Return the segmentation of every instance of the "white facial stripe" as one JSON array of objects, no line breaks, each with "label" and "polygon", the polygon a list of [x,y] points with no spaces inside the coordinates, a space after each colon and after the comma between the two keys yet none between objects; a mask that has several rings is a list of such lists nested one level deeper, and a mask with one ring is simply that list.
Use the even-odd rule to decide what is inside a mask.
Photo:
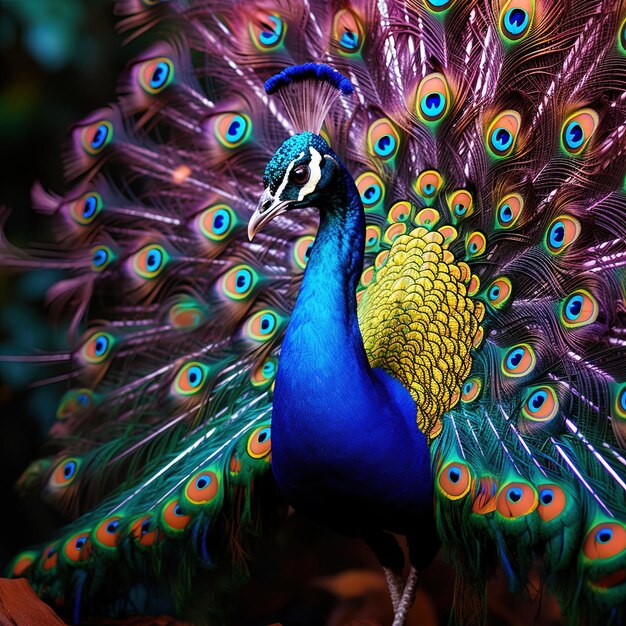
[{"label": "white facial stripe", "polygon": [[320,153],[312,147],[309,147],[311,155],[311,160],[309,164],[310,172],[310,176],[309,180],[302,188],[299,193],[298,201],[302,201],[309,194],[314,191],[321,177],[321,171],[320,164],[322,160],[322,157]]},{"label": "white facial stripe", "polygon": [[283,191],[288,183],[290,173],[294,166],[294,160],[289,165],[279,187],[278,188],[276,193],[274,197],[276,200],[280,200]]}]

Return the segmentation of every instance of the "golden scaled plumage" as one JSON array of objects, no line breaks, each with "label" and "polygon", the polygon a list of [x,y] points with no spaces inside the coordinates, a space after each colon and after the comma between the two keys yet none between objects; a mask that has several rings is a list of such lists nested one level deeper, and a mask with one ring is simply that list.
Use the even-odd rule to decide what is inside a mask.
[{"label": "golden scaled plumage", "polygon": [[365,347],[372,367],[381,367],[403,383],[417,403],[417,424],[430,440],[438,435],[441,429],[441,416],[459,401],[462,385],[470,370],[472,362],[471,351],[483,335],[480,325],[484,315],[484,305],[468,296],[472,276],[469,265],[455,260],[454,255],[447,249],[451,239],[451,234],[419,227],[409,233],[396,238],[385,262],[377,271],[373,281],[366,290],[360,303],[358,314]]}]

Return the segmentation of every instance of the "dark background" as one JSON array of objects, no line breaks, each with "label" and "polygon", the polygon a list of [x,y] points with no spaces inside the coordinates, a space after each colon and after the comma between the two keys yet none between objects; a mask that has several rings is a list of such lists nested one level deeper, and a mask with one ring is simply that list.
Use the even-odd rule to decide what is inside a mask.
[{"label": "dark background", "polygon": [[[2,178],[0,205],[12,209],[6,230],[11,242],[22,245],[49,237],[45,224],[31,211],[30,190],[36,179],[53,191],[63,190],[60,148],[69,124],[115,97],[116,77],[140,45],[122,46],[122,37],[115,32],[110,0],[0,0],[0,139]],[[282,529],[268,529],[252,565],[252,582],[236,596],[237,614],[232,623],[260,625],[280,621],[286,625],[343,625],[359,618],[385,624],[391,622],[391,609],[382,575],[372,555],[360,542],[342,539],[292,514]],[[5,513],[5,530],[0,539],[0,563],[2,567],[24,545],[44,541],[63,520],[35,494],[18,499],[13,485],[25,468],[40,452],[64,387],[60,384],[42,387],[32,386],[32,381],[53,374],[46,367],[0,362],[0,495]],[[6,271],[0,277],[0,353],[24,354],[65,349],[63,324],[52,324],[43,302],[46,288],[56,278],[55,272],[41,271],[21,276]],[[490,625],[555,624],[561,623],[553,600],[511,597],[502,578],[491,583],[490,604]],[[409,623],[430,626],[446,623],[452,596],[452,574],[450,568],[438,561],[426,571]]]}]

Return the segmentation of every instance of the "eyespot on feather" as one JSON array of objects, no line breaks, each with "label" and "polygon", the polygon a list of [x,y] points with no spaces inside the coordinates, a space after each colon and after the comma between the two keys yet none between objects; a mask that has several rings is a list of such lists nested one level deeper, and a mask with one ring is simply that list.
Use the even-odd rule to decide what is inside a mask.
[{"label": "eyespot on feather", "polygon": [[586,558],[591,560],[606,559],[616,556],[626,550],[626,529],[623,524],[616,522],[611,522],[607,521],[596,525],[590,529],[585,539],[583,546],[583,553]]},{"label": "eyespot on feather", "polygon": [[277,359],[273,357],[269,357],[264,362],[254,369],[251,378],[252,386],[260,388],[265,387],[273,382],[275,378],[277,370]]},{"label": "eyespot on feather", "polygon": [[379,226],[371,224],[366,225],[365,241],[365,252],[376,252],[379,247],[381,235],[381,230]]},{"label": "eyespot on feather", "polygon": [[561,321],[566,328],[571,329],[588,325],[596,321],[599,313],[599,306],[597,301],[587,290],[579,289],[568,296],[563,302],[560,309],[560,317]]},{"label": "eyespot on feather", "polygon": [[463,403],[467,403],[471,402],[477,398],[480,393],[482,387],[482,383],[479,377],[472,377],[465,381],[462,388],[461,395],[461,400]]},{"label": "eyespot on feather", "polygon": [[374,278],[375,270],[374,266],[369,266],[363,270],[360,280],[360,284],[364,287],[369,286]]},{"label": "eyespot on feather", "polygon": [[84,194],[79,198],[69,203],[69,211],[72,218],[77,224],[85,226],[91,224],[102,210],[103,206],[102,196],[96,192],[89,192]]},{"label": "eyespot on feather", "polygon": [[184,513],[177,498],[166,503],[162,510],[162,519],[166,529],[171,532],[177,534],[185,530],[192,520],[191,516]]},{"label": "eyespot on feather", "polygon": [[288,26],[277,12],[255,11],[253,18],[249,22],[249,32],[251,40],[255,47],[261,51],[272,51],[279,47],[282,43]]},{"label": "eyespot on feather", "polygon": [[568,215],[560,215],[552,221],[545,235],[545,245],[549,252],[553,254],[560,254],[577,239],[581,231],[581,226],[578,220]]},{"label": "eyespot on feather", "polygon": [[298,268],[304,270],[308,262],[310,253],[315,239],[315,237],[310,235],[305,235],[305,236],[298,238],[293,248],[293,258]]},{"label": "eyespot on feather", "polygon": [[555,484],[544,484],[537,487],[539,496],[537,510],[543,522],[549,522],[558,517],[564,510],[567,504],[567,497],[562,488]]},{"label": "eyespot on feather", "polygon": [[100,154],[111,142],[113,138],[113,125],[108,120],[100,120],[83,127],[80,131],[81,144],[85,152],[92,156]]},{"label": "eyespot on feather", "polygon": [[626,17],[621,23],[618,30],[618,47],[622,53],[622,54],[626,54]]},{"label": "eyespot on feather", "polygon": [[333,22],[333,39],[337,42],[340,52],[346,55],[356,54],[361,50],[364,40],[364,32],[360,22],[356,15],[348,9],[344,9],[336,12]]},{"label": "eyespot on feather", "polygon": [[408,222],[412,211],[411,205],[409,201],[403,200],[395,203],[390,209],[388,213],[388,221],[393,223],[400,222]]},{"label": "eyespot on feather", "polygon": [[170,258],[164,247],[158,244],[150,244],[145,246],[132,256],[132,268],[135,274],[141,278],[147,280],[151,280],[160,275]]},{"label": "eyespot on feather", "polygon": [[473,213],[473,197],[467,190],[461,189],[449,194],[447,198],[447,203],[452,216],[458,219],[467,217]]},{"label": "eyespot on feather", "polygon": [[472,479],[468,466],[463,463],[457,462],[451,462],[444,466],[439,473],[438,480],[438,485],[441,492],[445,497],[451,500],[457,500],[462,498],[467,495],[471,487]]},{"label": "eyespot on feather", "polygon": [[534,511],[538,505],[538,495],[536,490],[529,484],[522,482],[511,482],[502,486],[497,496],[496,503],[496,509],[501,516],[511,519],[527,515]]},{"label": "eyespot on feather", "polygon": [[103,331],[97,331],[92,334],[85,342],[80,350],[81,359],[88,364],[95,365],[102,363],[108,359],[115,344],[115,338],[110,334]]},{"label": "eyespot on feather", "polygon": [[70,537],[65,543],[63,547],[63,553],[66,559],[71,563],[86,562],[89,558],[91,551],[91,547],[89,541],[88,542],[90,533],[84,531]]},{"label": "eyespot on feather", "polygon": [[441,188],[443,180],[440,174],[435,170],[426,170],[419,175],[415,184],[415,191],[425,199],[430,199],[435,197]]},{"label": "eyespot on feather", "polygon": [[377,174],[370,172],[365,172],[356,179],[355,183],[365,210],[370,211],[374,210],[384,203],[385,191],[385,185]]},{"label": "eyespot on feather", "polygon": [[64,489],[76,479],[80,465],[80,459],[73,457],[69,457],[61,460],[58,464],[48,480],[48,486],[53,489]]},{"label": "eyespot on feather", "polygon": [[503,6],[500,12],[498,25],[501,35],[506,42],[513,43],[517,42],[525,38],[529,34],[533,21],[535,9],[535,0],[509,0]]},{"label": "eyespot on feather", "polygon": [[245,333],[247,337],[256,341],[263,342],[270,340],[274,336],[280,325],[282,318],[274,311],[270,309],[263,309],[250,317],[247,321],[244,327]]},{"label": "eyespot on feather", "polygon": [[205,313],[200,305],[191,299],[179,302],[171,306],[168,315],[168,319],[173,328],[180,330],[193,330],[200,326],[205,320]]},{"label": "eyespot on feather", "polygon": [[519,344],[510,348],[504,355],[501,365],[501,369],[505,376],[514,377],[520,377],[525,376],[531,372],[534,368],[536,363],[536,357],[532,347],[528,344]]},{"label": "eyespot on feather", "polygon": [[185,499],[190,503],[194,505],[207,505],[217,496],[219,489],[219,481],[216,473],[208,470],[202,470],[190,478],[185,487],[184,492]]},{"label": "eyespot on feather", "polygon": [[414,221],[416,226],[423,226],[430,229],[434,228],[440,220],[440,216],[439,212],[435,209],[431,207],[427,207],[418,212],[416,216]]},{"label": "eyespot on feather", "polygon": [[492,282],[486,291],[486,299],[489,304],[496,309],[500,309],[505,306],[511,296],[512,286],[510,280],[505,277],[500,277]]},{"label": "eyespot on feather", "polygon": [[232,149],[239,147],[250,138],[252,130],[252,123],[249,116],[243,113],[233,112],[218,115],[214,122],[214,134],[220,144],[225,148]]},{"label": "eyespot on feather", "polygon": [[557,395],[554,389],[549,386],[545,385],[531,389],[523,406],[521,412],[524,418],[537,422],[546,422],[551,420],[558,413],[559,407],[559,403]]},{"label": "eyespot on feather", "polygon": [[131,525],[129,533],[135,543],[143,547],[151,547],[158,541],[159,537],[158,527],[157,526],[151,515],[144,515],[135,520]]},{"label": "eyespot on feather", "polygon": [[248,297],[252,292],[258,281],[258,275],[254,269],[248,264],[242,264],[234,267],[224,274],[218,283],[220,291],[226,296],[232,300],[239,301]]},{"label": "eyespot on feather", "polygon": [[117,515],[108,517],[98,525],[93,533],[93,541],[99,546],[109,550],[114,549],[119,545],[121,538],[121,522],[123,518]]},{"label": "eyespot on feather", "polygon": [[54,543],[49,545],[43,550],[41,560],[41,567],[44,571],[49,573],[55,569],[57,565],[58,561],[58,543]]},{"label": "eyespot on feather", "polygon": [[524,201],[521,195],[516,193],[509,194],[502,198],[496,210],[496,222],[495,227],[505,229],[511,228],[517,221],[522,211],[524,205]]},{"label": "eyespot on feather", "polygon": [[424,4],[429,11],[436,14],[442,15],[454,4],[456,0],[423,0]]},{"label": "eyespot on feather", "polygon": [[90,389],[84,388],[70,390],[64,394],[57,409],[56,416],[61,422],[71,416],[78,416],[83,415],[92,410],[95,405],[93,392]]},{"label": "eyespot on feather", "polygon": [[466,248],[467,256],[471,258],[477,257],[483,254],[486,250],[486,238],[480,231],[475,231],[468,235],[466,242]]},{"label": "eyespot on feather", "polygon": [[421,80],[418,86],[416,94],[415,110],[418,117],[422,122],[428,125],[433,125],[441,121],[446,115],[450,108],[451,99],[450,92],[446,79],[444,75],[436,72],[428,75]]},{"label": "eyespot on feather", "polygon": [[213,242],[222,242],[228,238],[237,222],[236,215],[231,207],[225,204],[216,204],[203,211],[197,218],[197,225],[204,237]]},{"label": "eyespot on feather", "polygon": [[33,551],[27,551],[21,553],[14,558],[9,569],[10,571],[9,578],[19,578],[25,576],[32,566],[37,556],[37,553]]},{"label": "eyespot on feather", "polygon": [[174,81],[175,71],[173,62],[168,57],[157,57],[145,61],[140,64],[138,68],[137,78],[140,86],[147,93],[151,95],[156,95],[162,92]]},{"label": "eyespot on feather", "polygon": [[383,241],[388,244],[391,245],[396,238],[400,236],[405,234],[408,230],[407,224],[402,222],[398,222],[390,225],[386,230],[383,237]]},{"label": "eyespot on feather", "polygon": [[109,247],[104,245],[93,247],[91,253],[91,262],[90,264],[91,270],[98,273],[104,271],[115,259],[115,255]]},{"label": "eyespot on feather", "polygon": [[561,145],[564,152],[569,155],[578,156],[584,151],[591,139],[597,127],[599,120],[598,114],[592,109],[586,107],[575,112],[568,116],[563,124],[561,132]]},{"label": "eyespot on feather", "polygon": [[626,382],[620,385],[616,385],[612,391],[612,395],[614,400],[613,405],[613,417],[619,418],[626,421]]},{"label": "eyespot on feather", "polygon": [[510,156],[515,147],[519,131],[521,127],[521,116],[517,111],[511,110],[505,110],[497,115],[490,124],[487,130],[486,139],[487,147],[491,155],[496,158],[502,158]]},{"label": "eyespot on feather", "polygon": [[400,135],[391,121],[387,118],[381,118],[370,125],[367,135],[367,148],[370,154],[381,159],[386,160],[393,158],[397,154],[400,144]]},{"label": "eyespot on feather", "polygon": [[188,396],[196,394],[202,390],[207,380],[208,376],[209,368],[205,365],[196,361],[191,361],[182,366],[178,372],[172,385],[172,393],[181,396]]},{"label": "eyespot on feather", "polygon": [[247,453],[251,458],[258,459],[267,457],[271,451],[271,429],[269,425],[265,425],[257,428],[252,432],[248,439],[247,446]]}]

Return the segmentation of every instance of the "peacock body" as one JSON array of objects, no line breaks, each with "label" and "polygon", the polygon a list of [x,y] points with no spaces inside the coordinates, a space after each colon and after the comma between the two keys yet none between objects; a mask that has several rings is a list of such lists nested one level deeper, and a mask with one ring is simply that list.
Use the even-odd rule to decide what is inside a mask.
[{"label": "peacock body", "polygon": [[[64,269],[49,295],[55,307],[71,314],[67,353],[49,356],[69,385],[57,409],[47,456],[28,466],[20,485],[39,488],[73,520],[48,543],[19,553],[8,569],[11,577],[27,576],[39,595],[74,621],[156,608],[144,591],[153,587],[200,623],[213,615],[212,604],[245,572],[244,549],[276,502],[260,496],[274,478],[282,495],[295,509],[342,533],[366,539],[386,570],[399,625],[411,601],[417,573],[439,546],[458,571],[453,618],[459,624],[483,623],[486,581],[501,562],[514,589],[523,590],[532,562],[541,559],[544,579],[572,624],[624,624],[626,597],[626,269],[626,6],[619,0],[542,0],[270,1],[225,3],[214,0],[117,0],[121,29],[135,37],[150,29],[162,38],[131,63],[120,81],[119,100],[73,126],[64,156],[69,189],[62,197],[35,187],[33,205],[49,216],[56,244],[46,251],[24,253],[2,241],[5,265]],[[412,570],[404,590],[398,574],[405,560],[390,532],[407,535]]]}]

